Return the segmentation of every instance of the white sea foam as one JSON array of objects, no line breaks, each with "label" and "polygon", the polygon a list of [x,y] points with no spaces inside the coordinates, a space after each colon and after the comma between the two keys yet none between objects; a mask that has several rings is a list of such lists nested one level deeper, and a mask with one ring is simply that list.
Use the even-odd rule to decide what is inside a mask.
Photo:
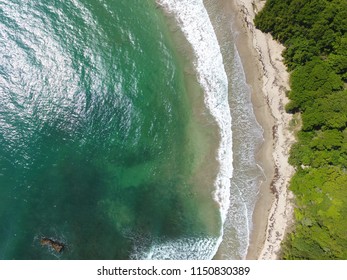
[{"label": "white sea foam", "polygon": [[255,156],[257,148],[263,142],[263,130],[257,122],[253,111],[253,107],[251,101],[251,87],[247,84],[245,74],[237,48],[234,45],[233,57],[230,72],[230,81],[233,94],[230,99],[230,104],[233,114],[233,132],[236,136],[233,144],[235,148],[233,154],[235,166],[231,183],[231,196],[230,205],[227,218],[224,224],[224,238],[219,252],[223,259],[234,259],[243,258],[246,256],[249,244],[249,238],[252,227],[252,217],[259,189],[260,182],[265,179],[262,170],[257,164]]},{"label": "white sea foam", "polygon": [[[220,169],[215,182],[215,191],[214,196],[220,207],[221,218],[223,223],[226,219],[230,202],[230,180],[232,176],[233,169],[232,164],[232,143],[231,120],[230,110],[228,102],[228,79],[224,68],[222,54],[211,22],[202,0],[158,0],[157,2],[168,12],[174,15],[182,31],[191,45],[193,49],[195,56],[194,64],[197,72],[198,80],[204,90],[205,96],[205,103],[211,114],[215,118],[220,130],[221,139],[218,154],[218,160],[220,164]],[[183,239],[171,244],[159,244],[151,249],[152,257],[159,257],[164,247],[178,253],[171,255],[172,258],[179,258],[178,252],[182,252],[183,248],[194,248],[190,243],[199,244],[201,251],[194,253],[194,258],[212,258],[221,242],[223,233],[222,228],[220,238],[213,238],[206,241],[187,240]],[[202,243],[207,244],[206,247],[201,247]],[[177,251],[176,247],[182,250]]]},{"label": "white sea foam", "polygon": [[[238,133],[242,134],[240,138],[242,142],[239,153],[239,161],[243,168],[247,170],[247,181],[249,181],[244,188],[242,188],[243,197],[246,202],[248,225],[250,229],[252,226],[252,217],[259,190],[258,180],[264,180],[264,173],[261,167],[258,165],[255,157],[257,148],[264,141],[263,134],[263,129],[257,121],[255,117],[251,100],[251,89],[247,83],[245,74],[239,53],[235,45],[234,48],[234,62],[232,72],[232,83],[237,92],[248,93],[236,97],[237,106],[241,114],[236,121],[237,126],[243,129]],[[252,134],[252,138],[248,136]]]},{"label": "white sea foam", "polygon": [[[133,252],[131,256],[132,259],[164,260],[198,260],[211,259],[215,254],[217,249],[216,244],[220,244],[220,240],[217,238],[213,238],[207,237],[203,238],[197,237],[186,237],[168,241],[169,240],[155,240],[148,238],[140,237],[140,235],[135,235],[133,239],[135,244]],[[149,246],[147,245],[145,249],[143,244],[150,244]]]}]

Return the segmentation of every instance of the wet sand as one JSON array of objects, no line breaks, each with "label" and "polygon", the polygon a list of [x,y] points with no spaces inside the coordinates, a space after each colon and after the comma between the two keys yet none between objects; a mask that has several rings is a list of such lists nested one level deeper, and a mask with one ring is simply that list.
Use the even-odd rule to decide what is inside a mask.
[{"label": "wet sand", "polygon": [[283,49],[281,45],[272,39],[271,35],[263,33],[255,28],[253,24],[254,15],[264,6],[265,1],[253,0],[224,0],[225,9],[229,9],[233,17],[233,29],[239,33],[236,44],[241,57],[247,81],[252,88],[252,103],[257,120],[264,129],[264,143],[256,155],[267,179],[261,184],[259,196],[253,216],[253,228],[250,238],[250,243],[246,259],[278,259],[280,255],[280,246],[286,232],[287,227],[291,224],[293,212],[291,200],[292,196],[288,189],[289,181],[295,170],[288,164],[289,148],[294,141],[294,137],[288,128],[291,116],[285,112],[284,106],[288,101],[285,93],[289,88],[289,75],[283,63],[281,54]]},{"label": "wet sand", "polygon": [[[233,33],[245,73],[247,83],[252,89],[252,102],[257,121],[262,126],[264,142],[257,152],[256,157],[258,163],[261,167],[266,178],[261,185],[252,219],[253,225],[250,237],[250,242],[246,259],[278,259],[280,255],[280,245],[285,235],[287,227],[291,224],[293,212],[291,200],[292,195],[288,190],[288,183],[294,172],[293,168],[288,164],[289,148],[294,141],[294,137],[288,128],[291,116],[285,112],[284,107],[287,102],[286,92],[289,88],[289,76],[283,63],[281,55],[283,47],[272,39],[271,35],[262,33],[254,27],[253,20],[256,12],[260,10],[266,1],[254,0],[223,0],[217,1],[203,0],[209,4],[216,5],[215,9],[223,11],[223,16],[230,17],[230,30],[216,30],[217,37],[227,33]],[[194,57],[186,44],[177,44],[182,46],[180,52],[185,54],[187,60]],[[207,113],[200,98],[196,116]],[[186,67],[186,75],[194,81],[194,70],[190,67]],[[217,252],[215,259],[220,259],[221,255]],[[218,165],[214,160],[212,170]],[[175,31],[180,29],[173,24]],[[220,139],[215,139],[216,144]],[[213,154],[209,155],[214,158]]]}]

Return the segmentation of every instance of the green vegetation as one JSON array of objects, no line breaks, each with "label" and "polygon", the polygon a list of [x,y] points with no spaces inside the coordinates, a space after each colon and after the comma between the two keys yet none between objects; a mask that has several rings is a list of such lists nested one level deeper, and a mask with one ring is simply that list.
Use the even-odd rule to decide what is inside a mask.
[{"label": "green vegetation", "polygon": [[283,245],[283,259],[347,259],[347,89],[347,0],[267,0],[264,9],[256,16],[255,25],[264,32],[269,32],[286,47],[283,56],[288,69],[291,73],[291,90],[289,94],[290,101],[285,108],[288,112],[300,114],[302,119],[302,129],[297,134],[297,142],[292,147],[289,161],[296,169],[296,174],[292,177],[290,189],[295,193],[295,218],[296,222],[293,230],[287,237]]}]

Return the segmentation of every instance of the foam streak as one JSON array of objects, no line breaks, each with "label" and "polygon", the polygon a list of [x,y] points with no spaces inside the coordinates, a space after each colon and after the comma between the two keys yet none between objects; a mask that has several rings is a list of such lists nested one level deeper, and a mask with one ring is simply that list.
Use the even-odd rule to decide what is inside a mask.
[{"label": "foam streak", "polygon": [[[194,62],[199,82],[204,90],[205,96],[205,103],[219,126],[221,138],[218,154],[218,160],[220,163],[220,169],[215,182],[215,200],[219,203],[220,207],[221,218],[223,223],[226,219],[230,202],[230,180],[233,171],[232,164],[232,142],[231,119],[230,110],[228,102],[228,81],[219,44],[208,14],[205,8],[202,0],[158,0],[158,3],[164,7],[166,11],[174,15],[182,31],[185,35],[192,47],[196,58]],[[217,248],[222,238],[219,238],[216,245]],[[220,233],[223,234],[223,228]]]}]

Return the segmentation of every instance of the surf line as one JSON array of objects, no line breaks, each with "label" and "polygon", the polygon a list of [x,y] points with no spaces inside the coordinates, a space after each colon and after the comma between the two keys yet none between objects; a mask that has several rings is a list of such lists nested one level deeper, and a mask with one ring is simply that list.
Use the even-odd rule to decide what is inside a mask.
[{"label": "surf line", "polygon": [[[219,44],[213,27],[202,0],[157,0],[157,3],[165,9],[169,13],[174,15],[179,26],[193,49],[195,57],[194,65],[196,69],[198,80],[204,91],[205,104],[216,121],[218,125],[221,137],[217,157],[220,165],[220,169],[214,184],[215,186],[214,199],[219,203],[222,225],[225,222],[230,204],[230,181],[233,171],[233,165],[231,118],[228,100],[228,80],[226,72],[224,68],[223,60]],[[223,225],[221,229],[221,234],[217,242],[215,250],[211,258],[214,256],[223,238]]]}]

